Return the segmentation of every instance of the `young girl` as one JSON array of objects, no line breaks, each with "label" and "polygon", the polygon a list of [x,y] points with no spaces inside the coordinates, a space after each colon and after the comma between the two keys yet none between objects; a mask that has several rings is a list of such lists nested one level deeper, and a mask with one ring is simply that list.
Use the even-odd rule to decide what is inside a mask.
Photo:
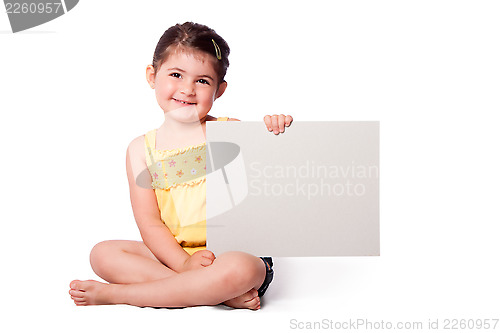
[{"label": "young girl", "polygon": [[[259,258],[243,252],[226,252],[215,258],[213,253],[205,248],[206,234],[206,216],[205,201],[206,195],[205,168],[206,152],[205,137],[207,121],[238,121],[230,118],[216,118],[208,115],[214,101],[223,94],[227,86],[224,78],[228,65],[229,48],[226,42],[211,29],[205,26],[188,22],[168,29],[160,39],[155,51],[152,65],[147,66],[147,81],[155,91],[157,100],[165,115],[165,121],[161,127],[133,140],[127,150],[126,165],[133,211],[143,242],[118,240],[100,242],[92,250],[90,256],[91,265],[96,274],[110,283],[107,284],[91,280],[83,281],[75,280],[70,283],[70,294],[76,305],[117,304],[158,307],[178,307],[225,304],[237,308],[259,309],[261,298],[271,281],[273,274],[271,258]],[[285,126],[291,126],[292,116],[274,115],[263,117],[267,128],[275,134],[283,133]]]}]

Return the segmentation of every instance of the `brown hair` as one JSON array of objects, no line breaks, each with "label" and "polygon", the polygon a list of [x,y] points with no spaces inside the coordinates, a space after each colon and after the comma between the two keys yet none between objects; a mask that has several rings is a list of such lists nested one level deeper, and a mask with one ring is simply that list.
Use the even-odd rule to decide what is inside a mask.
[{"label": "brown hair", "polygon": [[[225,40],[221,37],[212,29],[204,25],[191,22],[187,22],[182,24],[177,24],[166,30],[160,39],[155,50],[152,64],[155,71],[155,75],[162,65],[168,58],[170,52],[180,47],[185,49],[189,48],[206,53],[213,56],[216,70],[218,77],[218,84],[223,82],[229,63],[228,57],[230,52],[229,47]],[[220,51],[217,50],[217,45]]]}]

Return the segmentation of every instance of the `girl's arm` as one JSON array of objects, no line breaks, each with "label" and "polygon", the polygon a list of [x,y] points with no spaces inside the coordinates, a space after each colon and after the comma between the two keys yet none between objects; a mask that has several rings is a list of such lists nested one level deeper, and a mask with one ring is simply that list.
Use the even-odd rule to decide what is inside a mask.
[{"label": "girl's arm", "polygon": [[154,190],[151,188],[144,188],[146,183],[150,187],[151,181],[151,177],[147,168],[145,157],[144,144],[144,137],[142,136],[132,141],[127,150],[126,163],[127,174],[130,191],[130,196],[133,212],[144,243],[161,263],[178,272],[186,270],[191,257],[178,243],[166,225],[162,222]]}]

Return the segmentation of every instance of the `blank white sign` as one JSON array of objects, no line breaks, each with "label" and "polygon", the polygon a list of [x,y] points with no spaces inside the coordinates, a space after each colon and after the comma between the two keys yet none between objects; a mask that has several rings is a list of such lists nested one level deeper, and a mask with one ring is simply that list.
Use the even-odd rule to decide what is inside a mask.
[{"label": "blank white sign", "polygon": [[380,254],[379,231],[379,123],[370,121],[364,122],[301,122],[295,121],[285,132],[277,136],[267,131],[263,122],[207,122],[207,216],[207,247],[217,255],[227,251],[242,251],[259,256],[289,257],[294,256],[375,256]]}]

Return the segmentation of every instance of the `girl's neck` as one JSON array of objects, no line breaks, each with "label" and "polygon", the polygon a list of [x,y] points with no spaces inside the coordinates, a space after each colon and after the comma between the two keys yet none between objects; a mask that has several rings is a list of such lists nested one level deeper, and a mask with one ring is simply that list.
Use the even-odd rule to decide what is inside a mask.
[{"label": "girl's neck", "polygon": [[156,145],[157,149],[176,149],[199,144],[206,142],[206,126],[205,122],[212,119],[214,117],[208,116],[193,122],[182,122],[173,119],[166,114],[164,123],[158,128],[157,135],[157,141]]}]

